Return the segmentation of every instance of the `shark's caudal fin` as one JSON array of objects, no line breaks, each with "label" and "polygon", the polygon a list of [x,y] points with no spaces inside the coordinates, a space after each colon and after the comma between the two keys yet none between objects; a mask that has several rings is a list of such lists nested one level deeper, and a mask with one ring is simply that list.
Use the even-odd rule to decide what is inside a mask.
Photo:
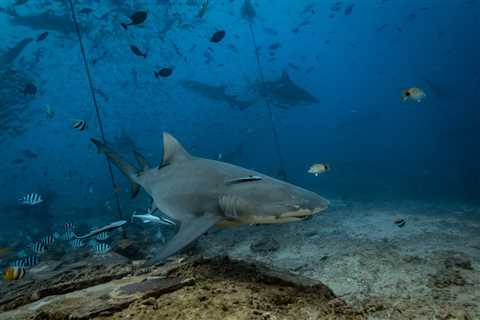
[{"label": "shark's caudal fin", "polygon": [[201,216],[194,217],[190,220],[181,222],[181,225],[178,231],[175,235],[166,245],[162,250],[159,255],[154,258],[152,262],[154,263],[159,262],[182,249],[199,237],[213,226],[224,219],[216,214],[206,213]]},{"label": "shark's caudal fin", "polygon": [[177,161],[187,160],[191,158],[191,156],[183,147],[173,136],[168,133],[163,133],[163,158],[161,166],[167,165]]},{"label": "shark's caudal fin", "polygon": [[124,160],[115,152],[109,148],[101,142],[97,140],[92,138],[91,141],[97,146],[98,152],[103,153],[107,156],[107,158],[111,160],[113,164],[119,168],[128,178],[131,184],[131,197],[133,198],[137,195],[140,190],[140,185],[137,183],[138,171],[136,168]]}]

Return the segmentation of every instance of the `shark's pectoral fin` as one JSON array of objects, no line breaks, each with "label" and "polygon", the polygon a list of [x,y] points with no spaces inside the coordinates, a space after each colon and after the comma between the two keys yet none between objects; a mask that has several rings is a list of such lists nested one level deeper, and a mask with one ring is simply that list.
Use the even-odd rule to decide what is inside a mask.
[{"label": "shark's pectoral fin", "polygon": [[182,221],[179,230],[175,236],[168,242],[161,252],[159,256],[154,259],[160,261],[177,252],[185,247],[199,237],[213,226],[222,220],[223,218],[215,214],[210,213],[206,213],[201,216],[197,217],[190,220]]}]

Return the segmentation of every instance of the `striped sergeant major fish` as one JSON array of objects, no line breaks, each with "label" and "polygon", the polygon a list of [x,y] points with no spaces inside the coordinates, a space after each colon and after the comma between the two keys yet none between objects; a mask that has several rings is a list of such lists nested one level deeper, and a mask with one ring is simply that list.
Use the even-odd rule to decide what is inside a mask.
[{"label": "striped sergeant major fish", "polygon": [[110,236],[108,232],[104,231],[106,232],[99,233],[96,237],[95,239],[99,241],[104,241],[108,240]]},{"label": "striped sergeant major fish", "polygon": [[25,205],[31,205],[31,206],[39,204],[43,202],[44,200],[40,194],[34,192],[32,193],[28,193],[19,199],[20,202]]},{"label": "striped sergeant major fish", "polygon": [[56,232],[52,234],[42,237],[39,241],[43,243],[44,245],[48,247],[50,245],[54,244],[57,239],[60,238],[60,234]]},{"label": "striped sergeant major fish", "polygon": [[9,266],[16,267],[32,267],[36,265],[40,262],[40,257],[38,256],[30,256],[20,259],[18,259],[9,264],[11,265]]},{"label": "striped sergeant major fish", "polygon": [[94,253],[97,255],[103,255],[111,251],[111,246],[106,243],[97,243],[93,248]]},{"label": "striped sergeant major fish", "polygon": [[80,248],[84,246],[84,242],[82,240],[78,239],[72,239],[74,240],[70,240],[69,242],[72,248],[76,249]]},{"label": "striped sergeant major fish", "polygon": [[40,241],[37,241],[32,243],[28,246],[35,254],[39,255],[42,254],[47,250],[47,246],[45,244]]}]

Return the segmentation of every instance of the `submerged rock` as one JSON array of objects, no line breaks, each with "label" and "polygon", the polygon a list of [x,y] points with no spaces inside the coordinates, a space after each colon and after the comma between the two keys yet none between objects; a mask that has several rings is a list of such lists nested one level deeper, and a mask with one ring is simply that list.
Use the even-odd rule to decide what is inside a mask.
[{"label": "submerged rock", "polygon": [[[105,319],[207,319],[218,320],[227,318],[238,319],[306,319],[315,314],[315,319],[362,319],[361,315],[346,307],[345,302],[339,298],[327,287],[320,282],[281,271],[271,269],[265,265],[222,258],[204,259],[196,257],[186,260],[180,259],[161,266],[153,266],[148,274],[136,276],[125,274],[120,278],[80,288],[71,287],[63,292],[54,289],[36,302],[17,305],[16,309],[1,313],[0,320],[21,319],[90,319],[98,317]],[[76,282],[71,276],[56,286],[68,287],[68,283]],[[24,288],[24,292],[16,292],[25,295],[29,290]],[[89,268],[86,264],[82,268]]]},{"label": "submerged rock", "polygon": [[250,248],[252,252],[261,254],[265,254],[277,251],[280,247],[280,246],[279,242],[273,239],[262,239],[251,244]]}]

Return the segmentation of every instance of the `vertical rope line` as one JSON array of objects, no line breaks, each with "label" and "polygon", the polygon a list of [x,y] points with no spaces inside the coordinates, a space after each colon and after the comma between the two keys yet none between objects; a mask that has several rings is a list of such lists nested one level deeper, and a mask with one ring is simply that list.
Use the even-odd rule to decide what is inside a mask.
[{"label": "vertical rope line", "polygon": [[[100,114],[93,83],[89,67],[87,60],[85,51],[79,26],[74,7],[72,0],[69,0],[72,16],[74,22],[75,28],[79,43],[84,66],[91,94],[92,99],[96,114],[98,125],[100,129],[102,141],[104,143],[106,142],[105,138],[104,129]],[[117,209],[117,213],[120,219],[122,218],[122,214],[119,197],[116,191],[117,186],[113,172],[111,162],[106,158],[108,170],[111,180],[114,191],[115,200]]]},{"label": "vertical rope line", "polygon": [[268,110],[275,146],[281,172],[285,176],[281,177],[287,181],[286,172],[284,166],[284,159],[281,150],[278,134],[277,128],[275,124],[275,121],[271,104],[267,93],[263,70],[258,53],[258,48],[255,35],[251,21],[248,21],[249,28],[254,49],[256,58],[257,68],[259,75],[265,104]]}]

